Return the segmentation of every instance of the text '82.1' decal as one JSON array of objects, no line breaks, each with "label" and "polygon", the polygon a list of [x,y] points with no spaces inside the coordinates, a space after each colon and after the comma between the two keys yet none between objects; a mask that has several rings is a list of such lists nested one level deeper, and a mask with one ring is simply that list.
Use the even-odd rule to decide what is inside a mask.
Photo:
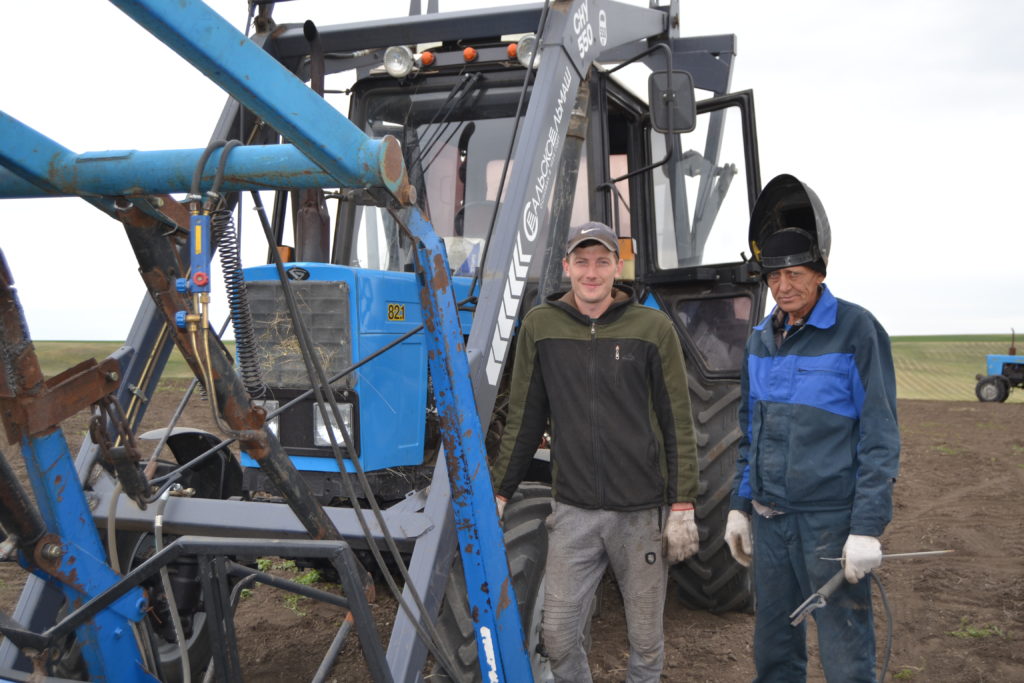
[{"label": "text '82.1' decal", "polygon": [[404,303],[387,303],[387,321],[405,321],[406,317],[406,307]]}]

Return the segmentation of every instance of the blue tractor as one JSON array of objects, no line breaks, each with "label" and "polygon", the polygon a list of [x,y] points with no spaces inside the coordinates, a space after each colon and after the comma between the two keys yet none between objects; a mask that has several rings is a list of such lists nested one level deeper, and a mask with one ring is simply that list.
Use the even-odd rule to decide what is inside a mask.
[{"label": "blue tractor", "polygon": [[976,374],[977,383],[975,389],[976,397],[983,402],[1005,402],[1013,388],[1024,388],[1024,355],[1017,355],[1015,344],[1015,334],[1012,330],[1011,345],[1007,354],[989,354],[986,358],[986,374]]},{"label": "blue tractor", "polygon": [[[569,0],[443,13],[412,0],[410,16],[362,23],[276,24],[273,2],[250,2],[244,35],[198,0],[110,0],[227,91],[229,97],[206,149],[76,154],[0,111],[0,198],[78,196],[123,225],[148,293],[124,346],[102,363],[87,362],[43,382],[9,268],[0,268],[0,422],[26,458],[36,505],[0,461],[0,526],[31,573],[14,613],[0,617],[0,679],[33,671],[32,653],[53,652],[45,673],[96,680],[242,679],[232,615],[243,581],[270,582],[250,558],[274,555],[329,568],[340,578],[355,626],[346,620],[322,663],[329,668],[352,627],[373,680],[544,680],[546,673],[538,638],[550,492],[544,449],[498,526],[487,467],[488,453],[500,437],[518,319],[534,303],[561,287],[561,251],[570,225],[598,219],[616,229],[627,264],[623,274],[644,301],[672,317],[685,352],[702,478],[696,510],[702,549],[671,570],[682,601],[717,612],[750,608],[749,579],[722,541],[740,433],[737,418],[744,341],[764,312],[765,290],[757,264],[742,255],[752,207],[761,188],[752,92],[730,92],[735,36],[682,36],[679,0],[634,4],[605,0]],[[136,435],[168,357],[175,347],[195,376],[216,428],[211,432],[177,425]],[[212,253],[220,255],[237,347],[233,356],[221,342],[209,314]],[[364,598],[370,572],[386,579],[399,608],[385,647]],[[258,212],[243,232],[255,234],[267,261],[242,268],[234,212],[243,201]],[[94,417],[77,459],[69,454],[59,422],[91,405]],[[302,588],[305,595],[336,604],[338,598]]]}]

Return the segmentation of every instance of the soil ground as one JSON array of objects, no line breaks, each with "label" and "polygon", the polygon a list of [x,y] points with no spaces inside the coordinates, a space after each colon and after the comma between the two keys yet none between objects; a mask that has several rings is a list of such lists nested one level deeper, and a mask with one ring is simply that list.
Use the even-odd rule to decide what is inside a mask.
[{"label": "soil ground", "polygon": [[[876,624],[881,659],[889,628],[894,639],[886,680],[970,683],[1024,680],[1024,456],[1024,405],[900,400],[899,405],[903,444],[902,469],[896,488],[895,516],[882,541],[885,552],[953,549],[953,555],[888,561],[876,572],[885,587],[893,614],[889,623],[876,593]],[[305,681],[312,677],[343,618],[338,609],[304,599],[294,600],[274,589],[259,585],[241,601],[236,624],[246,681]],[[662,680],[696,682],[748,681],[753,678],[752,651],[752,614],[712,614],[687,609],[671,594],[666,606],[666,665]],[[596,682],[624,681],[627,649],[620,599],[614,583],[607,578],[602,587],[601,609],[592,626],[591,664]],[[369,681],[351,636],[327,681]],[[22,572],[12,562],[0,565],[0,610],[10,615],[20,590]],[[380,582],[375,610],[381,635],[387,635],[395,605]],[[177,394],[160,392],[146,421],[156,427],[173,411]],[[209,423],[202,405],[190,407],[182,423],[197,425]],[[82,416],[64,423],[70,442],[77,442],[86,422]],[[812,635],[810,680],[822,681]],[[300,572],[277,563],[272,570],[290,578],[300,577]],[[13,466],[22,466],[16,448],[3,448]]]}]

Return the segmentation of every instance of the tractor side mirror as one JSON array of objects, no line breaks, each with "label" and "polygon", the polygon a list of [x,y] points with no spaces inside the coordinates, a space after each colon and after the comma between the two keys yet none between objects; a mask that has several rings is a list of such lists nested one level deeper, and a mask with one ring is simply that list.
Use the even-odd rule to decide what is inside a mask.
[{"label": "tractor side mirror", "polygon": [[659,133],[685,133],[693,131],[696,126],[696,115],[694,85],[691,74],[684,71],[660,71],[651,73],[648,84],[650,113],[653,127]]}]

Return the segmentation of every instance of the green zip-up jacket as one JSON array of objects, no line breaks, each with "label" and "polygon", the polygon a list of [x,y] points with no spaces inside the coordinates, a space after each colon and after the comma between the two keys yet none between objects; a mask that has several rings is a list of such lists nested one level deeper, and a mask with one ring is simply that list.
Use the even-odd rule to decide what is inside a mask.
[{"label": "green zip-up jacket", "polygon": [[492,474],[496,493],[508,499],[526,474],[550,418],[552,479],[554,499],[581,508],[631,511],[696,500],[698,482],[697,459],[685,368],[679,339],[670,318],[662,312],[636,303],[631,289],[619,284],[613,292],[614,302],[600,318],[592,319],[577,310],[571,292],[555,295],[526,314],[518,334],[508,416],[501,446]]}]

